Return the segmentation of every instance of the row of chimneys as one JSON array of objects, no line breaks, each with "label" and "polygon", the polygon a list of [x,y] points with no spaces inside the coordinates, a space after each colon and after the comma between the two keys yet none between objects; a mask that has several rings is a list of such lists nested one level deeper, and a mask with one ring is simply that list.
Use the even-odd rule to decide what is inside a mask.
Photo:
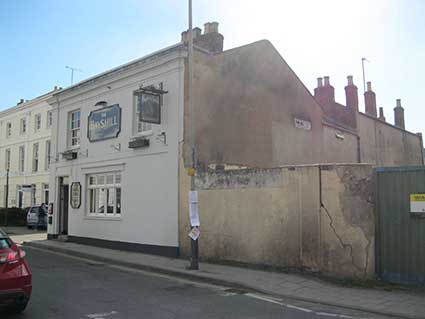
[{"label": "row of chimneys", "polygon": [[[211,53],[215,54],[223,52],[223,45],[224,39],[223,35],[219,33],[218,26],[219,26],[218,22],[208,22],[204,24],[204,32],[202,35],[202,30],[198,27],[193,28],[192,31],[193,43],[197,46],[207,50]],[[188,31],[184,31],[181,35],[181,41],[187,44],[188,40]]]},{"label": "row of chimneys", "polygon": [[[319,104],[331,104],[335,103],[335,92],[334,87],[330,85],[329,76],[325,76],[322,80],[321,76],[317,80],[317,87],[314,91],[314,95]],[[353,81],[353,76],[348,76],[347,78],[348,82],[345,88],[346,102],[346,106],[354,110],[358,111],[358,90]],[[365,113],[373,117],[377,117],[376,95],[372,90],[371,82],[367,82],[367,90],[364,94],[365,104]],[[401,128],[405,129],[404,110],[401,104],[401,99],[396,99],[396,106],[394,109],[394,113],[395,125]],[[382,106],[379,109],[379,120],[385,121],[384,113]]]}]

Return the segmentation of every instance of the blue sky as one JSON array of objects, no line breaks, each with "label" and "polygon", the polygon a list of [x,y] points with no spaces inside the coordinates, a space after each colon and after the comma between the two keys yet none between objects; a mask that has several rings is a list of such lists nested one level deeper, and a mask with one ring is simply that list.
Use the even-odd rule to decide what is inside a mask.
[{"label": "blue sky", "polygon": [[[202,26],[206,21],[218,21],[225,38],[225,50],[261,39],[269,39],[309,89],[313,91],[318,76],[329,75],[336,90],[336,97],[339,102],[345,102],[344,91],[347,75],[353,75],[361,95],[362,89],[361,57],[367,57],[371,62],[366,64],[366,75],[377,95],[377,105],[383,107],[388,121],[393,123],[393,110],[396,98],[400,98],[405,109],[407,129],[414,132],[425,132],[425,104],[422,90],[425,85],[425,1],[419,0],[320,0],[261,0],[194,0],[194,25]],[[64,66],[69,65],[84,70],[75,74],[74,83],[179,41],[181,32],[187,27],[187,0],[146,1],[142,0],[1,0],[0,5],[0,110],[15,105],[20,98],[31,99],[52,89],[54,85],[65,86],[70,85],[70,72]],[[365,108],[361,97],[361,109]]]}]

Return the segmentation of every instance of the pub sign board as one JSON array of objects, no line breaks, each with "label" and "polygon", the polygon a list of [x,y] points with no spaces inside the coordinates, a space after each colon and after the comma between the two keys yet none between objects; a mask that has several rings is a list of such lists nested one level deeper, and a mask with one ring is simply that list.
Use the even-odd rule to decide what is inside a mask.
[{"label": "pub sign board", "polygon": [[145,122],[155,124],[161,124],[161,95],[156,93],[150,92],[144,92],[139,95],[138,101],[139,105],[138,105],[140,112],[139,114],[140,118],[139,120]]},{"label": "pub sign board", "polygon": [[71,187],[70,194],[71,192],[70,200],[70,204],[73,209],[77,209],[80,208],[81,204],[81,186],[80,182],[73,182],[71,183]]},{"label": "pub sign board", "polygon": [[92,111],[89,115],[88,120],[88,131],[87,135],[90,142],[94,142],[98,141],[112,138],[116,138],[119,134],[121,130],[121,109],[118,103],[111,106],[107,106],[97,110]]}]

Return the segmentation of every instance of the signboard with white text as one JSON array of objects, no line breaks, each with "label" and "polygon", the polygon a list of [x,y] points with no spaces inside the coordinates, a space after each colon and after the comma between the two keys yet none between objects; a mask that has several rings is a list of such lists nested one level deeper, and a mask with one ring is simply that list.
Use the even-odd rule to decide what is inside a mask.
[{"label": "signboard with white text", "polygon": [[91,112],[88,118],[88,131],[87,135],[90,142],[93,142],[106,139],[115,138],[119,135],[121,128],[121,109],[119,105],[115,103],[115,105],[105,107]]}]

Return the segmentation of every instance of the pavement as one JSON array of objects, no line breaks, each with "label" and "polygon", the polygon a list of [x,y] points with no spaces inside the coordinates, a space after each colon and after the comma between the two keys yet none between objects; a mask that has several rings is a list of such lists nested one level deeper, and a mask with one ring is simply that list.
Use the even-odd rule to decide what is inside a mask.
[{"label": "pavement", "polygon": [[43,240],[47,239],[47,231],[43,230],[29,229],[25,227],[7,227],[1,226],[2,230],[3,229],[11,236],[15,243],[19,244],[36,240]]},{"label": "pavement", "polygon": [[280,273],[206,263],[200,263],[200,270],[194,271],[185,269],[189,262],[182,259],[177,259],[138,253],[115,250],[73,243],[48,240],[25,242],[27,246],[54,252],[91,259],[99,262],[124,266],[136,269],[179,277],[206,283],[233,287],[249,291],[263,293],[273,296],[314,303],[373,313],[384,316],[404,318],[425,318],[425,294],[407,291],[389,291],[373,288],[357,288],[345,287],[320,280],[312,277],[293,274]]},{"label": "pavement", "polygon": [[[27,259],[33,274],[33,292],[27,308],[23,314],[6,318],[33,319],[136,319],[142,318],[163,319],[173,318],[202,319],[234,319],[257,318],[295,319],[376,318],[376,316],[348,310],[273,298],[255,293],[243,293],[234,289],[195,282],[184,279],[142,271],[49,251],[26,246]],[[0,313],[0,318],[6,319],[4,315]]]}]

